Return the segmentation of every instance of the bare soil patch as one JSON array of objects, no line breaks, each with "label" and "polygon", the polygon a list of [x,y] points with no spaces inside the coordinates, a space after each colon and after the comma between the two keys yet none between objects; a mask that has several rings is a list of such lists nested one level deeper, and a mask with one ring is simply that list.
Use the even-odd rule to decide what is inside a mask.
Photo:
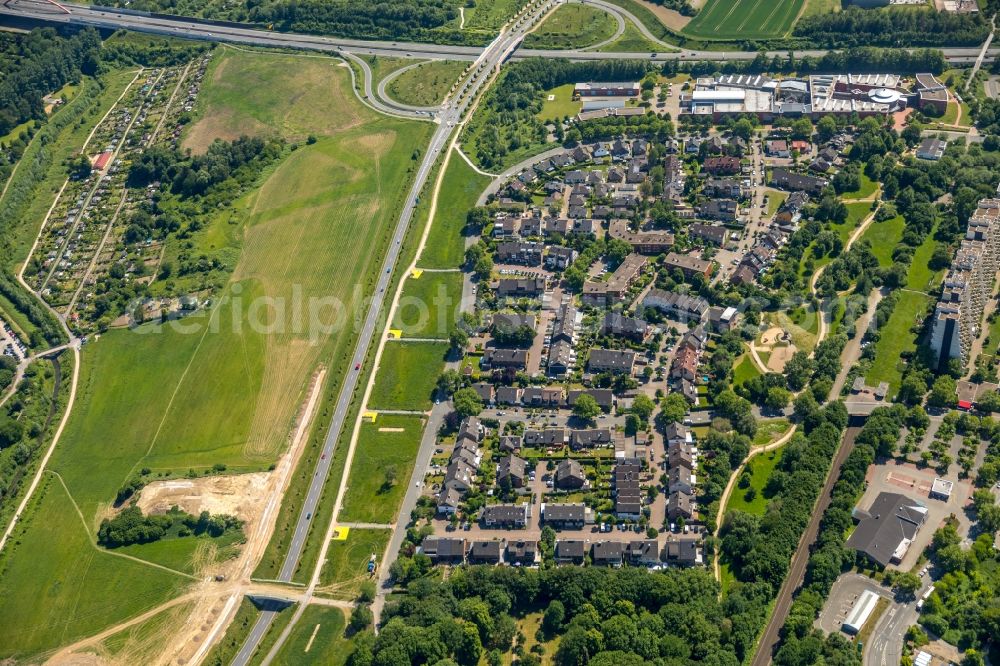
[{"label": "bare soil patch", "polygon": [[[647,0],[633,0],[638,4],[649,10],[658,19],[666,26],[673,30],[680,31],[694,18],[683,15],[676,11],[654,3]],[[704,4],[705,0],[692,0],[691,3],[697,10]]]},{"label": "bare soil patch", "polygon": [[145,513],[161,514],[169,511],[172,506],[177,506],[182,510],[195,515],[205,511],[215,514],[229,514],[249,522],[255,519],[259,513],[261,501],[271,473],[261,472],[229,476],[215,476],[196,479],[179,479],[167,481],[155,481],[145,486],[140,492],[138,506]]}]

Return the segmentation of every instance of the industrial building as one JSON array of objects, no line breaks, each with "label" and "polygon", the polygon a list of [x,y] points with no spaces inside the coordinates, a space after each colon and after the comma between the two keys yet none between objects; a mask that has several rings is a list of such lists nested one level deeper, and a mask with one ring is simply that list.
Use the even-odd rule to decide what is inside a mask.
[{"label": "industrial building", "polygon": [[843,624],[842,627],[845,632],[854,635],[858,634],[869,619],[877,604],[879,597],[873,590],[865,590],[859,597]]}]

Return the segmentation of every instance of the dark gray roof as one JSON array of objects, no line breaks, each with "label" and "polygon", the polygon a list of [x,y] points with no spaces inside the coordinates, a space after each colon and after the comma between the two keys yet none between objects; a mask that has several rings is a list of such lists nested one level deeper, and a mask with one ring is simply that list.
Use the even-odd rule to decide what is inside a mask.
[{"label": "dark gray roof", "polygon": [[863,552],[873,560],[884,566],[890,563],[894,553],[904,539],[912,540],[927,517],[926,509],[918,502],[898,493],[883,492],[878,495],[867,512],[858,512],[861,520],[847,542],[847,546]]}]

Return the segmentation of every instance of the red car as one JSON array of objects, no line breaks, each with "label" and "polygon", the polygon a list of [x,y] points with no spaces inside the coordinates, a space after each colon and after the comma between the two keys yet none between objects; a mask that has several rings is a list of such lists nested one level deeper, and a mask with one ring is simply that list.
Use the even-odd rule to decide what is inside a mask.
[{"label": "red car", "polygon": [[355,365],[355,369],[356,371],[360,369],[360,363],[358,363]]}]

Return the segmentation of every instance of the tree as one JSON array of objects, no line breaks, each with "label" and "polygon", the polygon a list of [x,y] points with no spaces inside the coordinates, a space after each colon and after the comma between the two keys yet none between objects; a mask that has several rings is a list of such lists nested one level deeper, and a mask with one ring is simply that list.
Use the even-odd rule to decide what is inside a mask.
[{"label": "tree", "polygon": [[908,596],[912,596],[916,591],[920,589],[922,582],[919,576],[911,572],[903,572],[895,578],[893,585],[898,593]]},{"label": "tree", "polygon": [[464,350],[468,343],[469,339],[468,333],[460,327],[454,327],[449,335],[449,341],[452,349],[458,352]]},{"label": "tree", "polygon": [[602,411],[595,398],[588,394],[583,394],[578,397],[573,407],[573,414],[584,421],[593,421]]},{"label": "tree", "polygon": [[88,158],[84,155],[81,155],[76,158],[72,159],[69,164],[69,172],[70,178],[81,180],[85,179],[90,176],[92,170],[92,166]]},{"label": "tree", "polygon": [[479,632],[476,625],[467,622],[462,625],[460,641],[458,646],[455,650],[455,657],[459,664],[463,666],[474,666],[479,663],[482,653],[482,643]]},{"label": "tree", "polygon": [[633,399],[632,409],[633,413],[645,422],[649,419],[655,406],[651,398],[644,394],[639,394]]},{"label": "tree", "polygon": [[463,380],[461,375],[457,370],[451,369],[446,369],[439,378],[437,384],[437,389],[442,393],[448,395],[452,395],[462,387]]},{"label": "tree", "polygon": [[561,601],[557,599],[550,601],[543,616],[542,628],[548,636],[553,636],[557,634],[562,627],[565,617],[565,608]]},{"label": "tree", "polygon": [[474,389],[470,388],[465,388],[455,391],[453,397],[453,401],[456,412],[463,417],[473,416],[477,415],[483,410],[484,406],[481,399]]},{"label": "tree", "polygon": [[661,411],[659,417],[665,425],[682,422],[688,410],[689,406],[687,400],[679,393],[670,393],[661,401]]},{"label": "tree", "polygon": [[815,126],[818,140],[822,143],[829,141],[837,133],[838,129],[836,119],[831,115],[825,115],[818,120]]},{"label": "tree", "polygon": [[935,380],[927,399],[928,404],[934,407],[945,408],[954,406],[956,402],[956,382],[950,375],[942,375]]},{"label": "tree", "polygon": [[787,362],[784,371],[786,377],[788,388],[794,391],[799,391],[805,386],[813,372],[813,364],[807,353],[803,349],[795,352]]},{"label": "tree", "polygon": [[350,617],[348,628],[351,633],[357,633],[369,627],[372,623],[373,619],[373,615],[368,606],[359,603],[353,610]]},{"label": "tree", "polygon": [[767,396],[765,400],[765,405],[774,410],[781,410],[785,408],[791,398],[791,393],[786,389],[779,387],[773,387],[768,389]]},{"label": "tree", "polygon": [[612,238],[606,243],[606,256],[611,264],[616,265],[620,264],[632,251],[632,245],[622,239]]}]

